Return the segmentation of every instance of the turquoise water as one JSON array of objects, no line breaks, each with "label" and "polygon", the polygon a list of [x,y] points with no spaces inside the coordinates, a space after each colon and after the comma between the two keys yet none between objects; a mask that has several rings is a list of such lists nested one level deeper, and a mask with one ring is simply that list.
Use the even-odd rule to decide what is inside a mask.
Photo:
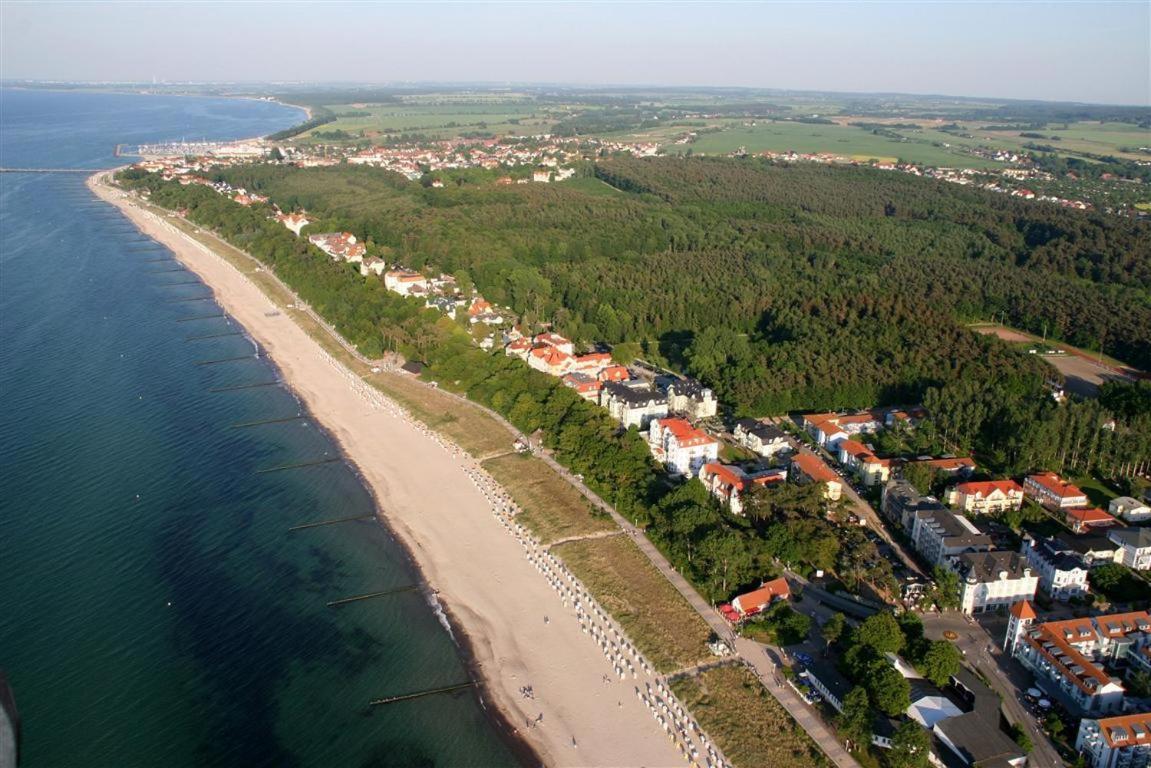
[{"label": "turquoise water", "polygon": [[[458,648],[419,590],[330,608],[327,601],[414,584],[419,577],[389,533],[372,519],[290,531],[309,522],[372,515],[373,502],[358,477],[341,461],[270,473],[259,470],[338,457],[333,441],[308,418],[242,428],[236,424],[301,415],[301,406],[242,330],[223,316],[204,285],[85,188],[82,175],[0,174],[0,596],[0,666],[7,670],[23,720],[23,767],[505,765],[517,762],[472,691],[370,709],[370,699],[468,679]],[[297,121],[299,112],[274,104],[237,100],[0,90],[0,167],[110,167],[114,144],[187,138],[235,138],[268,133]]]}]

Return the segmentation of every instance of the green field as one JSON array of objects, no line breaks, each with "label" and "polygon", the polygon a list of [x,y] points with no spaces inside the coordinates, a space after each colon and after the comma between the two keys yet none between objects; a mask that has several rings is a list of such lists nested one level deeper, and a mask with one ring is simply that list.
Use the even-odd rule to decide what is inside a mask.
[{"label": "green field", "polygon": [[917,138],[901,141],[855,127],[835,124],[815,124],[781,121],[745,122],[733,124],[721,132],[701,134],[694,143],[666,148],[669,153],[684,153],[690,148],[696,154],[727,154],[742,147],[749,153],[766,151],[810,153],[826,152],[862,161],[873,160],[893,162],[897,159],[934,166],[983,168],[1002,167],[999,163],[933,146],[929,140]]},{"label": "green field", "polygon": [[305,141],[316,138],[313,134],[325,134],[340,130],[357,137],[382,138],[391,133],[419,133],[432,138],[448,138],[472,132],[502,135],[544,133],[554,122],[561,112],[555,108],[546,109],[536,104],[511,102],[430,104],[404,102],[383,104],[334,104],[325,106],[337,116],[336,120],[312,130],[300,137]]}]

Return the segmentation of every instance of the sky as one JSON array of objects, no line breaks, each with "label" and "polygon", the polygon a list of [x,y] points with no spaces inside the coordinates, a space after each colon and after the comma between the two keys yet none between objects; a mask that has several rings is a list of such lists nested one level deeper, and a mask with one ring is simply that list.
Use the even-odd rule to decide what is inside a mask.
[{"label": "sky", "polygon": [[0,4],[0,78],[90,81],[127,81],[488,82],[710,86],[741,86],[795,90],[907,93],[1151,105],[1151,0],[1021,1],[1008,3],[979,0],[797,0],[754,2],[628,2],[523,0],[519,2],[283,2],[231,0],[227,2],[69,2],[2,0]]}]

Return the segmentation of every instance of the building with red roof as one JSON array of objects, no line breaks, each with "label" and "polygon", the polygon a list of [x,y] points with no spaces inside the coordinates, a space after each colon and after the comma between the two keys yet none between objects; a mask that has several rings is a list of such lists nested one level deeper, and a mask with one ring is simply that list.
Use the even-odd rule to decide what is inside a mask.
[{"label": "building with red roof", "polygon": [[671,474],[695,476],[704,464],[718,459],[719,441],[705,432],[692,426],[685,418],[657,418],[651,422],[649,434],[649,446],[656,459],[666,464]]},{"label": "building with red roof", "polygon": [[561,376],[572,371],[574,365],[574,361],[571,355],[554,346],[542,345],[536,345],[528,354],[528,363],[531,368],[553,376]]},{"label": "building with red roof", "polygon": [[1082,533],[1094,528],[1103,528],[1115,525],[1119,522],[1111,515],[1100,508],[1077,507],[1064,509],[1065,523],[1076,533]]},{"label": "building with red roof", "polygon": [[710,492],[728,506],[734,514],[743,514],[741,495],[755,485],[764,486],[784,481],[788,475],[785,469],[772,469],[750,474],[738,466],[724,464],[717,462],[709,462],[700,467],[698,475],[700,480]]},{"label": "building with red roof", "polygon": [[792,458],[791,466],[793,479],[801,483],[815,483],[824,485],[824,498],[833,501],[838,500],[842,493],[842,482],[839,476],[825,463],[815,455],[807,452],[801,452]]},{"label": "building with red roof", "polygon": [[1024,492],[1033,498],[1041,505],[1056,510],[1072,507],[1085,507],[1088,502],[1086,495],[1082,490],[1070,483],[1065,481],[1058,475],[1051,472],[1029,475],[1023,483]]},{"label": "building with red roof", "polygon": [[1004,480],[960,483],[948,492],[947,499],[949,504],[967,513],[978,514],[997,514],[1005,511],[1021,509],[1024,499],[1024,489],[1012,479]]},{"label": "building with red roof", "polygon": [[787,600],[790,596],[790,589],[785,577],[781,577],[765,583],[759,588],[753,591],[736,597],[729,606],[740,619],[746,618],[759,613],[778,600]]},{"label": "building with red roof", "polygon": [[1081,721],[1075,746],[1078,753],[1088,756],[1089,764],[1095,768],[1134,768],[1151,765],[1151,711],[1106,718],[1086,718]]}]

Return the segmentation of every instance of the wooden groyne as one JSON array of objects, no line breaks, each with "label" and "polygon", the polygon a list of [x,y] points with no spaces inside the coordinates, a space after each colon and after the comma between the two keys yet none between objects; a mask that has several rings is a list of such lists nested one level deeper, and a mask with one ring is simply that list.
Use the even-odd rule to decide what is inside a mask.
[{"label": "wooden groyne", "polygon": [[436,688],[410,693],[386,697],[369,702],[370,706],[374,707],[398,702],[411,700],[427,696],[456,691],[474,687],[476,684],[473,680],[469,682]]},{"label": "wooden groyne", "polygon": [[187,322],[199,320],[214,319],[224,318],[228,316],[224,313],[217,314],[197,316],[177,319],[176,322]]},{"label": "wooden groyne", "polygon": [[408,586],[358,595],[331,601],[326,603],[327,607],[337,607],[355,602],[414,591],[420,589],[420,585],[416,584]]},{"label": "wooden groyne", "polygon": [[343,461],[338,456],[329,458],[285,465],[257,470],[256,469],[255,474],[263,474],[294,469],[303,468],[332,463]]},{"label": "wooden groyne", "polygon": [[370,520],[375,519],[373,515],[359,515],[354,516],[325,520],[293,526],[287,529],[290,532],[303,530],[337,524],[346,522]]},{"label": "wooden groyne", "polygon": [[235,429],[290,422],[308,418],[302,414],[289,417],[251,421],[232,424],[231,428]]},{"label": "wooden groyne", "polygon": [[[231,331],[219,333],[207,334],[189,337],[186,338],[185,341],[194,341],[212,339],[226,337],[243,335],[243,331]],[[202,299],[197,300],[207,300],[212,297],[205,297]]]},{"label": "wooden groyne", "polygon": [[194,365],[201,366],[213,365],[239,361],[261,359],[256,355],[248,354],[246,355],[238,356],[214,360],[202,361],[196,361]]},{"label": "wooden groyne", "polygon": [[211,388],[207,391],[214,393],[226,392],[280,385],[281,381],[272,381],[268,382]]}]

